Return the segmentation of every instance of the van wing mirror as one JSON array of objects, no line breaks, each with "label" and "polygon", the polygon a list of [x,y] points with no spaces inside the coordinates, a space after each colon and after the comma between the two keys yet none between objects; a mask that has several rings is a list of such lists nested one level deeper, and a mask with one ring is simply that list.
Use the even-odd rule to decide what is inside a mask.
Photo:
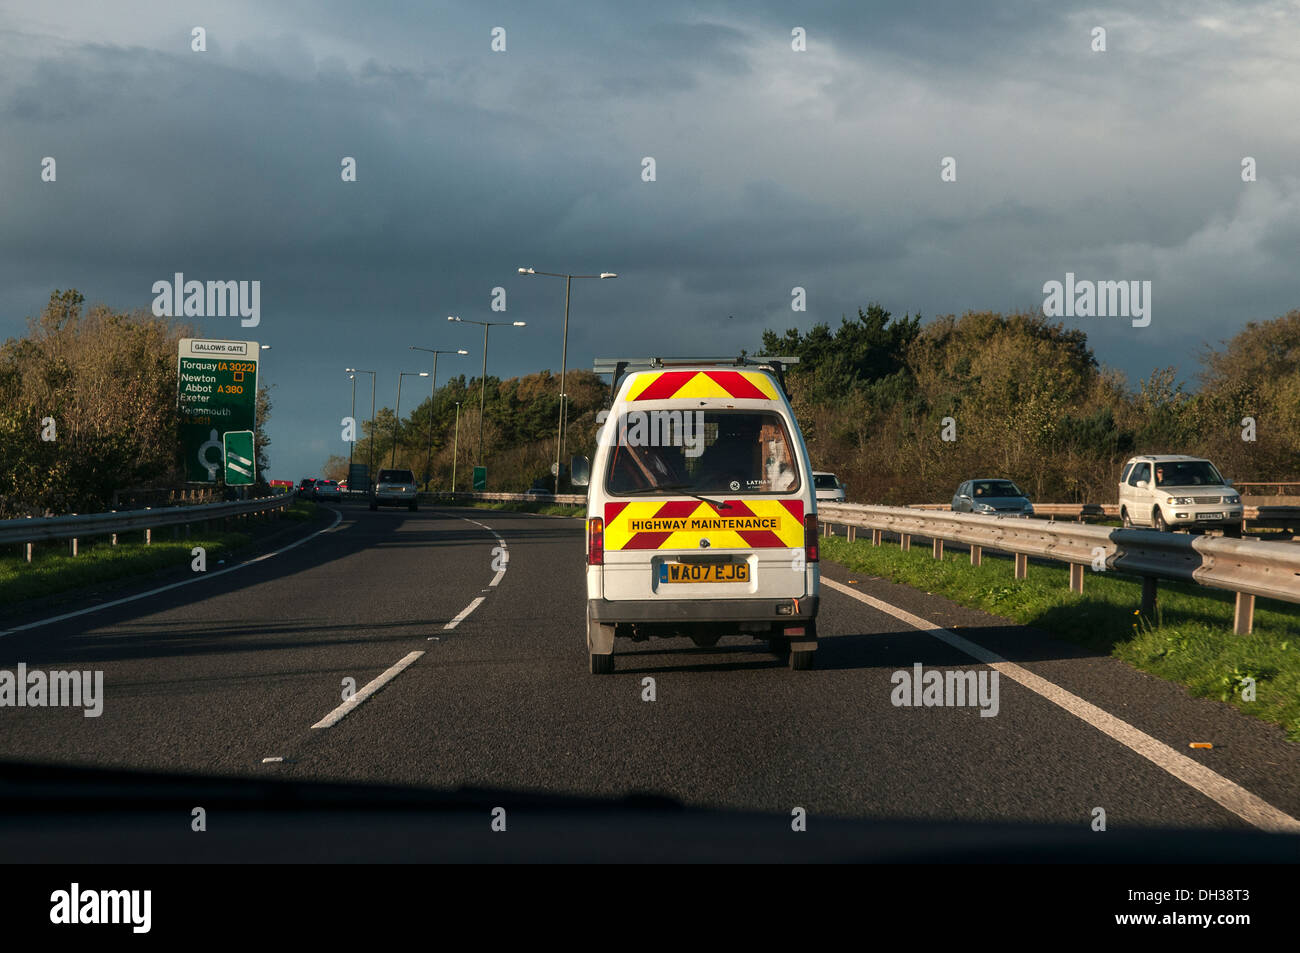
[{"label": "van wing mirror", "polygon": [[1149,484],[1147,480],[1139,480],[1133,485],[1139,489],[1149,489]]},{"label": "van wing mirror", "polygon": [[575,456],[571,457],[570,474],[570,481],[573,486],[588,486],[590,482],[590,460],[585,456]]}]

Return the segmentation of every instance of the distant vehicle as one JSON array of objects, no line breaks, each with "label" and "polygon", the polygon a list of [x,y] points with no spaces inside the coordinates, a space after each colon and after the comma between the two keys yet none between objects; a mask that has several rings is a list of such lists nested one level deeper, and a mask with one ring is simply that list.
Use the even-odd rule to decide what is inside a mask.
[{"label": "distant vehicle", "polygon": [[551,497],[553,492],[536,487],[533,487],[524,492],[526,496],[541,497]]},{"label": "distant vehicle", "polygon": [[1227,536],[1240,537],[1242,531],[1243,509],[1240,496],[1209,460],[1182,455],[1141,455],[1129,458],[1123,469],[1119,486],[1120,515],[1125,527],[1151,527],[1157,530],[1221,528]]},{"label": "distant vehicle", "polygon": [[313,478],[304,478],[297,487],[297,495],[300,497],[310,497],[314,485],[317,479]]},{"label": "distant vehicle", "polygon": [[339,490],[345,493],[348,492],[349,488],[348,482],[346,481],[340,481],[338,485]]},{"label": "distant vehicle", "polygon": [[371,491],[369,507],[373,512],[381,505],[406,505],[410,511],[418,511],[418,491],[412,471],[408,469],[381,469]]},{"label": "distant vehicle", "polygon": [[814,471],[812,475],[817,500],[829,502],[846,502],[846,487],[838,479],[835,474],[824,471]]},{"label": "distant vehicle", "polygon": [[332,480],[324,479],[320,479],[315,482],[312,491],[312,498],[316,500],[332,500],[337,501],[342,499],[342,493],[340,489],[339,484]]},{"label": "distant vehicle", "polygon": [[951,501],[951,511],[987,515],[1032,517],[1034,512],[1032,505],[1026,494],[1011,481],[999,478],[979,478],[964,482],[958,488]]}]

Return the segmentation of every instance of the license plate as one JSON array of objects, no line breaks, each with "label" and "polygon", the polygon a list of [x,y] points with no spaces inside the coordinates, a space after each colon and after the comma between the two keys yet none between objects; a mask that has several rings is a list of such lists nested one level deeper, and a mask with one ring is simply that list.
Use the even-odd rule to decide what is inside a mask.
[{"label": "license plate", "polygon": [[740,583],[749,581],[749,567],[747,563],[690,563],[664,562],[659,565],[659,583]]},{"label": "license plate", "polygon": [[1225,515],[1221,512],[1213,512],[1211,513],[1198,513],[1196,518],[1203,520],[1222,520]]}]

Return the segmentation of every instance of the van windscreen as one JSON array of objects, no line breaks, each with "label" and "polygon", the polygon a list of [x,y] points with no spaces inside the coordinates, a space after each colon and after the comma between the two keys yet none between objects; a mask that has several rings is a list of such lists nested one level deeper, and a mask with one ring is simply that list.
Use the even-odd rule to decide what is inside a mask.
[{"label": "van windscreen", "polygon": [[608,420],[597,434],[602,444],[610,448],[605,478],[607,491],[613,495],[676,495],[696,493],[796,493],[800,488],[798,465],[786,424],[778,414],[766,411],[636,410]]}]

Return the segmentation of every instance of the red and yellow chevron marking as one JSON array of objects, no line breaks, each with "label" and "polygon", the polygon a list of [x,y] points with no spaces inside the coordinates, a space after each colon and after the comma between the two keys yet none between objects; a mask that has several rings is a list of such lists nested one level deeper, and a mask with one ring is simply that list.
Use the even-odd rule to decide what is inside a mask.
[{"label": "red and yellow chevron marking", "polygon": [[774,384],[769,375],[759,372],[722,370],[692,371],[688,370],[637,374],[627,393],[627,401],[702,398],[780,399]]},{"label": "red and yellow chevron marking", "polygon": [[699,549],[700,538],[708,538],[711,549],[794,548],[804,546],[803,503],[798,499],[746,500],[724,500],[725,506],[717,508],[706,502],[692,499],[668,502],[639,501],[631,502],[606,502],[604,544],[606,551],[641,549]]}]

